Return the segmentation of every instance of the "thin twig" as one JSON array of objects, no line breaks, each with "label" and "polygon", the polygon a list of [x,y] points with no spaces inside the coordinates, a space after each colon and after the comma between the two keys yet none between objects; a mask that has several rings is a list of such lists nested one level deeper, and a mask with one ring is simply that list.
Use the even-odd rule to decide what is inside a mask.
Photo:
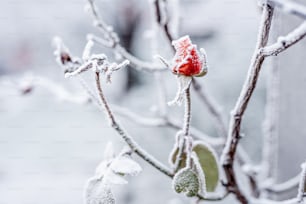
[{"label": "thin twig", "polygon": [[184,121],[183,125],[182,132],[183,133],[179,134],[178,143],[182,142],[182,145],[178,145],[178,152],[176,156],[176,161],[174,165],[174,172],[175,172],[179,171],[181,158],[183,158],[183,155],[186,154],[187,156],[186,162],[186,166],[187,166],[191,163],[188,162],[191,161],[190,158],[191,155],[189,149],[190,151],[191,140],[191,136],[189,132],[191,117],[191,104],[190,91],[190,87],[188,87],[185,91],[185,96],[184,117]]},{"label": "thin twig", "polygon": [[184,119],[183,130],[182,128],[184,136],[189,136],[189,130],[191,119],[191,102],[190,91],[190,87],[185,90],[185,108]]},{"label": "thin twig", "polygon": [[277,42],[271,45],[264,47],[260,50],[261,54],[265,56],[275,56],[282,52],[299,41],[303,39],[306,35],[306,22],[302,23],[302,24],[287,35],[284,37],[279,37]]},{"label": "thin twig", "polygon": [[267,44],[273,13],[273,8],[268,5],[264,5],[263,9],[262,18],[260,26],[258,39],[256,47],[251,63],[247,77],[239,97],[237,101],[234,109],[231,114],[228,136],[226,145],[222,154],[221,161],[226,175],[227,181],[227,186],[230,191],[235,194],[238,200],[243,204],[249,203],[247,199],[238,186],[238,185],[233,167],[234,159],[240,135],[241,119],[247,107],[249,101],[256,86],[257,81],[260,69],[262,64],[264,60],[263,56],[259,54],[258,50],[263,47]]},{"label": "thin twig", "polygon": [[[126,108],[120,107],[112,104],[111,106],[112,106],[114,113],[118,114],[119,116],[124,117],[135,123],[139,125],[147,126],[164,127],[168,127],[177,130],[181,130],[182,124],[172,118],[164,117],[146,117],[139,114],[135,113],[130,110]],[[194,127],[190,126],[190,135],[197,139],[202,140],[215,147],[219,147],[224,145],[224,140],[219,138],[215,138],[206,134]]]},{"label": "thin twig", "polygon": [[164,11],[161,11],[162,8],[167,9],[165,4],[167,3],[166,0],[154,0],[153,2],[155,9],[156,17],[156,21],[161,28],[162,31],[164,32],[167,39],[171,48],[172,48],[173,52],[175,51],[174,47],[172,47],[172,44],[171,44],[173,40],[172,34],[170,33],[169,24],[169,17],[166,15],[169,15],[168,12]]},{"label": "thin twig", "polygon": [[295,15],[304,19],[306,19],[306,7],[301,4],[295,2],[291,0],[266,0],[267,3],[274,7],[277,7],[281,9],[285,12]]},{"label": "thin twig", "polygon": [[301,165],[302,171],[301,169],[301,173],[299,185],[297,197],[299,203],[303,202],[305,193],[306,179],[306,163],[304,163]]},{"label": "thin twig", "polygon": [[104,35],[103,37],[107,39],[100,38],[93,35],[90,35],[88,38],[93,41],[101,45],[112,49],[124,57],[124,58],[129,60],[137,69],[142,70],[153,72],[154,71],[163,71],[167,70],[167,68],[162,66],[159,64],[151,62],[147,62],[139,59],[128,52],[120,45],[120,41],[117,34],[110,29],[110,26],[105,23],[102,19],[98,12],[97,8],[94,2],[94,0],[87,0],[89,4],[89,7],[95,22],[95,25],[101,30]]},{"label": "thin twig", "polygon": [[[260,183],[268,183],[271,185],[276,182],[277,174],[278,150],[278,146],[279,115],[279,109],[280,85],[280,81],[279,58],[272,58],[271,62],[269,63],[270,67],[268,70],[268,78],[266,88],[266,94],[265,117],[262,125],[263,127],[263,131],[262,154],[261,159],[260,170],[258,173],[258,179]],[[280,31],[279,30],[280,24],[281,19],[279,17],[280,11],[275,13],[274,21],[271,34],[271,39],[276,39],[279,35]],[[263,191],[261,197],[266,197],[270,195]]]},{"label": "thin twig", "polygon": [[270,193],[281,194],[287,191],[289,191],[293,189],[298,187],[301,175],[300,176],[300,172],[299,174],[282,183],[271,185],[273,186],[268,186],[263,189],[264,190],[269,192]]},{"label": "thin twig", "polygon": [[113,114],[103,93],[100,81],[100,74],[101,73],[97,72],[95,74],[96,84],[99,96],[102,103],[108,119],[109,119],[111,127],[113,127],[117,132],[130,147],[135,153],[158,170],[168,176],[171,177],[173,176],[172,172],[165,166],[152,156],[143,149],[136,143],[132,137],[127,134],[125,130],[122,129],[118,123],[117,123]]}]

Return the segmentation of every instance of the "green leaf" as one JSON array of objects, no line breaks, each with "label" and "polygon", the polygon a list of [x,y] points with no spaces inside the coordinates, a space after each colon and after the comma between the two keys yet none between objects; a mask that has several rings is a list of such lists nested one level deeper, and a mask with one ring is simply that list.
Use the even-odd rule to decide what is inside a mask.
[{"label": "green leaf", "polygon": [[[214,192],[214,191],[218,184],[219,180],[219,168],[216,154],[214,150],[208,145],[199,141],[195,142],[192,149],[196,154],[199,159],[199,162],[203,171],[205,178],[206,191],[209,192]],[[169,157],[169,160],[170,164],[174,165],[178,154],[178,148],[176,145],[172,151]],[[179,163],[179,169],[182,169],[186,167],[186,153],[183,153],[182,157]]]},{"label": "green leaf", "polygon": [[[171,165],[174,165],[175,164],[177,156],[179,151],[178,147],[175,147],[171,153],[170,152],[169,161]],[[187,159],[186,153],[183,153],[178,166],[180,167],[177,169],[181,169],[185,167],[186,165],[186,157]]]},{"label": "green leaf", "polygon": [[213,149],[206,144],[201,142],[195,142],[192,149],[196,154],[199,160],[199,162],[204,173],[206,185],[206,191],[209,192],[213,192],[217,186],[219,181],[219,168],[217,159],[216,154]]}]

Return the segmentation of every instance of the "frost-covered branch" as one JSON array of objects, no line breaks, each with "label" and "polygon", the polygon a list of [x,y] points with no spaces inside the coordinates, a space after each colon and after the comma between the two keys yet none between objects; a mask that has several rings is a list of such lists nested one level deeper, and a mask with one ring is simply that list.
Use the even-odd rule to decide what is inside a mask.
[{"label": "frost-covered branch", "polygon": [[302,23],[302,24],[287,35],[283,37],[279,37],[276,43],[273,44],[262,48],[260,51],[262,55],[267,56],[275,56],[282,52],[291,46],[303,39],[306,35],[306,22]]},{"label": "frost-covered branch", "polygon": [[297,204],[304,203],[303,201],[305,196],[306,178],[306,163],[303,163],[301,166],[302,169],[300,174],[297,176],[283,183],[278,185],[277,188],[275,185],[273,191],[278,192],[283,192],[291,189],[296,186],[297,182],[299,185],[298,192],[296,198],[294,198],[282,201],[276,201],[265,199],[252,199],[251,202],[253,204]]},{"label": "frost-covered branch", "polygon": [[299,184],[298,192],[297,197],[299,203],[302,203],[304,199],[306,187],[306,163],[305,161],[302,165],[301,163],[301,169],[302,167],[301,174]]},{"label": "frost-covered branch", "polygon": [[191,119],[191,102],[190,91],[190,87],[185,90],[185,108],[184,119],[183,130],[182,128],[183,132],[183,133],[185,136],[189,136],[189,130]]},{"label": "frost-covered branch", "polygon": [[90,11],[94,20],[94,26],[96,26],[102,33],[104,38],[106,38],[107,42],[111,43],[112,45],[110,46],[114,47],[118,44],[119,44],[120,39],[119,41],[118,35],[114,32],[113,33],[113,28],[105,23],[99,13],[94,1],[96,0],[86,0],[88,1],[88,5],[86,5],[86,10]]},{"label": "frost-covered branch", "polygon": [[[277,176],[278,150],[279,140],[279,124],[278,119],[280,111],[279,109],[280,85],[280,69],[279,64],[277,58],[272,58],[268,72],[268,78],[266,88],[266,94],[265,117],[263,123],[262,122],[263,132],[262,153],[260,165],[260,169],[258,173],[258,180],[261,186],[266,184],[272,185],[274,184]],[[279,27],[282,20],[276,16],[274,20],[274,24],[271,36],[272,39],[276,39],[279,35]],[[268,195],[263,191],[260,197],[268,197]]]},{"label": "frost-covered branch", "polygon": [[[172,118],[168,117],[146,117],[139,114],[135,113],[130,110],[129,109],[120,107],[112,104],[112,106],[113,112],[122,117],[124,117],[137,124],[145,126],[162,127],[167,127],[171,128],[175,130],[181,130],[182,126],[180,123]],[[224,144],[224,140],[220,138],[215,138],[206,134],[194,127],[190,126],[190,135],[197,139],[202,140],[213,146],[218,147],[222,146]]]},{"label": "frost-covered branch", "polygon": [[157,24],[161,27],[161,29],[165,34],[170,45],[173,49],[173,51],[175,51],[171,44],[174,39],[170,31],[169,24],[169,14],[167,11],[167,6],[166,4],[168,3],[167,0],[153,0],[153,4],[154,4],[156,20]]},{"label": "frost-covered branch", "polygon": [[103,105],[105,111],[109,120],[111,127],[113,127],[117,132],[130,147],[134,152],[154,167],[166,175],[170,177],[172,177],[173,176],[171,171],[156,159],[152,156],[149,154],[136,143],[131,136],[128,135],[125,130],[122,129],[115,119],[115,118],[111,110],[105,97],[101,86],[100,79],[100,74],[101,73],[97,72],[95,73],[96,85],[100,99]]},{"label": "frost-covered branch", "polygon": [[93,17],[95,26],[97,26],[101,31],[103,35],[103,39],[93,35],[88,35],[88,40],[91,40],[101,45],[112,49],[119,54],[130,61],[135,67],[136,68],[140,70],[151,71],[149,72],[156,71],[163,71],[168,70],[164,67],[163,67],[156,63],[143,61],[132,55],[131,53],[127,52],[125,48],[120,45],[120,40],[118,36],[109,25],[106,24],[102,19],[98,12],[98,9],[95,4],[94,0],[86,0],[88,1],[88,5],[87,6]]},{"label": "frost-covered branch", "polygon": [[306,19],[306,7],[302,5],[291,0],[260,0],[264,2],[265,1],[269,4],[274,7],[277,7],[283,10],[284,12],[295,15],[304,19]]},{"label": "frost-covered branch", "polygon": [[300,172],[299,174],[288,180],[282,183],[267,186],[262,190],[265,190],[271,193],[273,193],[280,194],[298,187],[301,175],[300,176]]},{"label": "frost-covered branch", "polygon": [[227,186],[230,191],[234,193],[239,201],[243,204],[249,203],[247,199],[238,186],[235,173],[233,167],[234,160],[238,143],[241,136],[240,134],[241,120],[244,113],[247,107],[249,101],[255,88],[261,67],[264,60],[263,56],[259,54],[258,50],[263,47],[267,44],[273,13],[273,8],[268,5],[264,5],[262,15],[262,19],[260,25],[258,39],[256,47],[251,63],[247,77],[239,97],[237,101],[234,109],[231,113],[227,142],[225,146],[224,150],[222,154],[221,161],[226,175],[227,181]]},{"label": "frost-covered branch", "polygon": [[111,48],[112,49],[124,58],[129,60],[133,66],[132,67],[137,69],[138,70],[142,70],[151,72],[160,71],[164,71],[168,70],[167,68],[156,63],[144,61],[136,57],[130,53],[124,48],[119,44],[118,44],[114,47],[106,41],[98,37],[93,35],[89,35],[88,38],[88,39],[93,41],[105,47]]}]

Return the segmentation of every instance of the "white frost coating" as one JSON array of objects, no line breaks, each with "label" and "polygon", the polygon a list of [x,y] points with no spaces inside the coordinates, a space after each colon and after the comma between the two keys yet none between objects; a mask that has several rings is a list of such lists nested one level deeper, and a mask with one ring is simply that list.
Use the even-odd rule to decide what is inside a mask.
[{"label": "white frost coating", "polygon": [[[176,141],[172,150],[170,153],[168,160],[170,165],[176,170],[178,167],[179,166],[180,158],[179,158],[182,153],[184,149],[184,138],[183,133],[182,131],[178,131],[176,135]],[[177,154],[175,158],[175,162],[173,162],[173,158],[176,152],[177,150]]]},{"label": "white frost coating", "polygon": [[124,179],[123,175],[120,175],[112,171],[113,170],[109,168],[105,174],[103,178],[103,182],[107,184],[124,185],[128,183],[128,181]]},{"label": "white frost coating", "polygon": [[55,52],[59,52],[59,53],[64,51],[65,52],[69,52],[68,48],[64,45],[62,39],[60,37],[56,36],[53,38],[53,39],[52,43],[55,48],[56,48]]},{"label": "white frost coating", "polygon": [[198,176],[200,185],[200,193],[204,195],[204,197],[207,193],[206,186],[206,181],[204,173],[200,163],[199,164],[199,159],[196,154],[197,153],[193,152],[191,154],[191,158],[193,162],[195,170]]},{"label": "white frost coating", "polygon": [[94,46],[94,42],[91,40],[89,40],[86,45],[83,52],[82,58],[84,61],[88,61],[89,60],[92,48]]},{"label": "white frost coating", "polygon": [[202,68],[201,73],[203,73],[203,71],[206,71],[207,73],[208,67],[207,55],[206,52],[204,48],[200,48],[200,50],[201,56],[200,54],[202,63]]},{"label": "white frost coating", "polygon": [[105,148],[104,154],[103,156],[104,160],[109,161],[115,157],[114,149],[113,146],[112,142],[108,142]]},{"label": "white frost coating", "polygon": [[114,155],[113,147],[111,142],[109,142],[106,147],[104,153],[104,160],[100,163],[96,169],[95,178],[102,179],[104,183],[111,184],[125,184],[129,183],[123,178],[126,175],[131,175],[133,176],[139,174],[142,170],[138,163],[137,163],[127,156],[123,154],[122,156],[121,154],[116,157]]},{"label": "white frost coating", "polygon": [[302,163],[304,164],[301,164],[301,169],[302,167],[301,173],[301,177],[300,179],[298,191],[297,198],[299,202],[300,203],[304,203],[305,185],[306,187],[306,163]]},{"label": "white frost coating", "polygon": [[87,182],[85,188],[84,199],[86,204],[115,204],[115,200],[113,194],[112,194],[110,186],[102,182],[102,180],[94,178],[90,178]]},{"label": "white frost coating", "polygon": [[[91,35],[87,36],[88,40],[89,39],[84,49],[82,58],[83,60],[83,64],[79,65],[75,68],[71,70],[66,72],[65,75],[66,78],[78,75],[90,69],[96,72],[104,73],[106,76],[107,82],[111,82],[111,76],[113,72],[118,70],[128,65],[130,61],[126,60],[125,60],[119,64],[115,63],[110,63],[108,60],[107,56],[104,54],[91,54],[91,51],[94,44],[93,36]],[[56,51],[59,63],[61,60],[61,56],[60,51]],[[66,66],[76,66],[73,61]],[[61,49],[61,44],[57,43],[58,44],[57,49]]]},{"label": "white frost coating", "polygon": [[111,168],[115,173],[134,176],[138,175],[142,170],[142,169],[138,163],[137,163],[133,160],[127,156],[122,156],[120,157],[115,159],[110,166],[110,170]]},{"label": "white frost coating", "polygon": [[57,36],[55,36],[52,41],[53,48],[54,46],[55,48],[54,55],[56,56],[56,60],[58,64],[62,65],[61,59],[61,55],[62,53],[66,53],[69,54],[69,50],[64,44],[61,38]]},{"label": "white frost coating", "polygon": [[182,103],[184,96],[185,91],[189,88],[192,80],[192,77],[180,75],[176,78],[178,78],[178,90],[175,97],[172,101],[168,102],[168,105],[171,106],[175,104],[179,105],[179,107]]},{"label": "white frost coating", "polygon": [[285,36],[283,37],[278,38],[277,42],[271,45],[262,48],[261,53],[266,56],[276,55],[285,50],[290,46],[296,43],[300,40],[305,37],[306,33],[306,23],[304,22],[299,26]]},{"label": "white frost coating", "polygon": [[65,78],[69,78],[70,77],[75,76],[84,72],[88,70],[89,69],[95,68],[96,63],[94,63],[90,61],[87,62],[80,66],[75,70],[74,71],[65,73]]},{"label": "white frost coating", "polygon": [[129,66],[129,62],[128,60],[124,60],[123,62],[119,64],[115,63],[110,63],[107,61],[105,61],[100,67],[99,65],[99,70],[97,71],[104,73],[105,73],[106,77],[106,81],[109,83],[111,83],[111,79],[113,72],[117,71],[122,68],[127,66],[128,64]]},{"label": "white frost coating", "polygon": [[112,184],[121,185],[129,183],[124,179],[124,175],[136,175],[142,171],[142,169],[139,164],[134,161],[128,156],[129,150],[124,149],[121,154],[114,158],[113,148],[111,143],[108,143],[105,149],[104,154],[104,160],[100,163],[96,169],[95,175],[88,180],[85,186],[85,191],[84,196],[86,204],[114,204],[115,200],[110,187]]},{"label": "white frost coating", "polygon": [[168,68],[170,68],[170,64],[166,59],[159,55],[154,55],[153,58],[156,59],[161,60],[159,61],[163,63],[161,64],[163,64]]},{"label": "white frost coating", "polygon": [[95,171],[95,177],[100,178],[98,179],[102,179],[104,175],[107,171],[109,163],[110,162],[104,161],[102,161],[97,167]]}]

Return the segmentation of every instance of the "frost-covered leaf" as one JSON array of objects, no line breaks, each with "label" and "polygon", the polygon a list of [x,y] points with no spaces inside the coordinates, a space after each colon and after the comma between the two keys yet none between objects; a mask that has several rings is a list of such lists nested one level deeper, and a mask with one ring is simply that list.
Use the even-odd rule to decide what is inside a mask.
[{"label": "frost-covered leaf", "polygon": [[[216,154],[214,150],[211,147],[204,143],[200,142],[195,142],[192,149],[195,153],[198,159],[204,175],[205,177],[205,183],[206,188],[203,187],[202,189],[206,189],[207,192],[213,192],[217,186],[219,181],[219,168]],[[178,153],[178,147],[175,147],[171,153],[170,156],[169,160],[170,164],[174,165],[176,161]],[[179,163],[179,169],[185,168],[186,164],[186,157],[187,159],[186,153],[183,153]]]},{"label": "frost-covered leaf", "polygon": [[206,187],[206,181],[205,176],[200,163],[199,164],[199,159],[195,152],[192,152],[191,154],[191,158],[193,165],[194,168],[197,175],[198,175],[200,187],[200,193],[204,195],[206,195],[207,192]]},{"label": "frost-covered leaf", "polygon": [[[171,165],[175,165],[179,150],[179,148],[177,147],[175,147],[170,154],[169,159],[169,161]],[[186,153],[183,153],[178,164],[179,169],[181,169],[185,167],[186,165],[186,160],[187,158]]]},{"label": "frost-covered leaf", "polygon": [[102,178],[107,171],[109,163],[110,162],[104,161],[102,161],[97,167],[95,173],[96,177],[102,179]]},{"label": "frost-covered leaf", "polygon": [[[184,145],[185,141],[184,136],[183,136],[181,131],[179,131],[176,135],[176,142],[169,156],[169,161],[170,165],[171,165],[176,168],[177,165],[178,169],[184,168],[186,165],[186,161],[187,157],[185,152],[182,152],[184,148]],[[179,161],[176,161],[179,154],[182,155]]]},{"label": "frost-covered leaf", "polygon": [[114,150],[112,142],[108,142],[105,148],[104,153],[104,160],[108,161],[114,158],[115,156]]},{"label": "frost-covered leaf", "polygon": [[110,169],[109,168],[107,172],[104,176],[103,181],[106,183],[112,184],[123,185],[128,183],[127,180],[125,180],[123,176],[118,174],[117,174]]},{"label": "frost-covered leaf", "polygon": [[90,179],[89,179],[85,188],[85,203],[88,204],[115,204],[115,200],[110,188],[110,186],[106,184],[101,180],[103,179],[96,179],[95,177]]},{"label": "frost-covered leaf", "polygon": [[199,162],[203,171],[205,176],[206,188],[207,192],[213,192],[217,186],[219,182],[219,168],[217,159],[215,151],[209,146],[207,144],[200,142],[196,142],[194,145],[192,150],[195,152],[199,160]]},{"label": "frost-covered leaf", "polygon": [[94,42],[91,40],[89,40],[86,45],[83,51],[82,59],[85,61],[89,60],[91,53],[92,47],[94,46]]},{"label": "frost-covered leaf", "polygon": [[184,98],[184,94],[185,92],[190,86],[192,79],[192,77],[181,75],[179,75],[177,79],[178,81],[178,89],[175,98],[171,101],[167,103],[170,107],[171,106],[175,104],[176,104],[180,106],[181,105]]},{"label": "frost-covered leaf", "polygon": [[184,168],[180,170],[175,174],[172,184],[174,189],[177,193],[185,192],[184,193],[189,197],[196,196],[199,192],[200,188],[200,184],[199,179],[196,173],[190,168]]},{"label": "frost-covered leaf", "polygon": [[125,156],[121,156],[117,158],[112,162],[112,163],[110,167],[115,173],[125,175],[130,175],[134,176],[139,174],[142,170],[142,169],[139,164],[130,158],[131,157]]}]

